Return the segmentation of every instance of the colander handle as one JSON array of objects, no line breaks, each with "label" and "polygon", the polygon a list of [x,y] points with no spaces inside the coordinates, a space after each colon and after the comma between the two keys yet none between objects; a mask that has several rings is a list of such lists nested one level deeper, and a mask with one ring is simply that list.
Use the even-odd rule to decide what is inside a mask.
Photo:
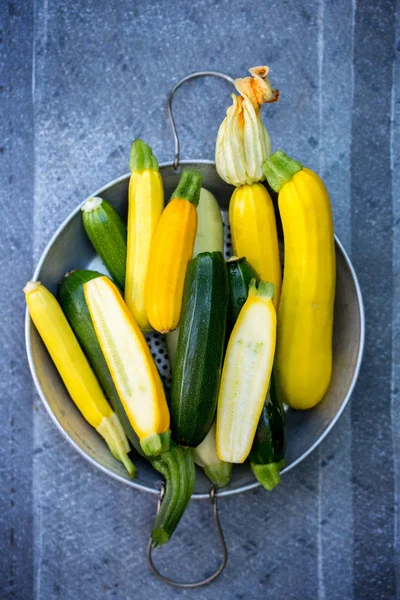
[{"label": "colander handle", "polygon": [[219,78],[225,80],[234,85],[234,79],[227,75],[216,71],[200,71],[189,74],[176,83],[169,94],[167,102],[169,119],[174,139],[175,152],[173,166],[175,170],[178,170],[180,158],[180,144],[172,109],[172,101],[175,93],[179,87],[189,80],[204,77],[208,77],[210,76]]},{"label": "colander handle", "polygon": [[[216,488],[212,487],[210,494],[210,498],[212,505],[214,523],[220,540],[222,551],[222,559],[220,565],[212,575],[205,579],[195,582],[178,582],[168,578],[162,574],[159,571],[154,564],[152,554],[153,549],[151,537],[147,548],[147,559],[150,567],[153,572],[160,580],[169,585],[180,588],[196,588],[208,584],[217,578],[222,572],[226,566],[228,554],[225,540],[218,515]],[[157,514],[160,509],[164,488],[162,488],[160,493],[157,510]]]}]

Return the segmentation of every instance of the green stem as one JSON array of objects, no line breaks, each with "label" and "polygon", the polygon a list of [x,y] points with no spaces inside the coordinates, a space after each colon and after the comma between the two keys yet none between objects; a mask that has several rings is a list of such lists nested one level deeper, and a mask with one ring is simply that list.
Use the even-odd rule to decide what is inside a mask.
[{"label": "green stem", "polygon": [[173,486],[173,497],[174,501],[166,505],[162,503],[163,513],[160,509],[159,518],[157,516],[154,528],[152,532],[152,539],[156,545],[165,543],[169,540],[179,521],[187,505],[185,501],[186,497],[187,473],[186,463],[182,448],[178,447],[174,447],[165,457],[164,459],[169,468],[170,476],[169,484]]},{"label": "green stem", "polygon": [[301,170],[303,167],[301,163],[292,159],[281,150],[278,150],[268,158],[266,162],[263,164],[262,169],[269,184],[272,189],[279,193],[284,184],[290,181],[295,173]]},{"label": "green stem", "polygon": [[106,442],[111,452],[116,459],[122,462],[131,477],[135,477],[136,473],[135,465],[133,464],[128,455],[130,448],[124,431],[116,413],[113,412],[110,417],[104,417],[97,429],[98,432]]},{"label": "green stem", "polygon": [[203,467],[204,472],[210,480],[216,487],[221,488],[225,487],[230,482],[232,469],[232,464],[227,462],[222,462],[217,464]]},{"label": "green stem", "polygon": [[251,468],[254,474],[259,482],[266,490],[270,491],[277,486],[280,482],[280,471],[284,464],[284,460],[282,461],[273,463],[265,464],[259,464],[251,463]]},{"label": "green stem", "polygon": [[177,446],[173,446],[168,452],[163,453],[160,459],[164,462],[167,474],[165,494],[161,504],[161,508],[156,517],[155,523],[151,535],[154,547],[167,543],[175,530],[189,502],[194,489],[195,475],[195,470],[193,458],[193,450],[189,448],[185,448]]},{"label": "green stem", "polygon": [[197,206],[199,202],[202,182],[202,175],[199,171],[192,169],[183,169],[178,185],[171,198],[171,199],[175,198],[184,199]]},{"label": "green stem", "polygon": [[130,157],[130,170],[132,171],[141,172],[145,170],[150,170],[159,171],[157,158],[153,154],[152,149],[142,140],[138,138],[134,140],[131,146]]},{"label": "green stem", "polygon": [[250,281],[248,296],[257,296],[265,298],[269,298],[272,299],[274,295],[274,284],[270,282],[262,281],[257,281],[255,278]]},{"label": "green stem", "polygon": [[165,453],[162,454],[156,457],[144,457],[148,460],[152,466],[164,476],[165,480],[168,480],[170,477],[170,473],[169,468],[165,461],[164,462],[163,457]]},{"label": "green stem", "polygon": [[167,431],[161,434],[155,434],[141,440],[141,446],[145,455],[148,457],[158,456],[161,453],[169,450],[170,446],[171,431],[167,429]]}]

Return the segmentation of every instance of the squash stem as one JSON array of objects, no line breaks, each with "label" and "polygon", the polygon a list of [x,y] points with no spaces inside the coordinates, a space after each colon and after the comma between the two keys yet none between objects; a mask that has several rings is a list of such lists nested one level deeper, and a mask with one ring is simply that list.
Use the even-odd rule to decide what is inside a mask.
[{"label": "squash stem", "polygon": [[271,188],[275,191],[279,193],[284,184],[290,181],[295,173],[301,170],[303,167],[301,163],[292,159],[281,150],[278,150],[268,158],[263,164],[262,168],[266,178]]},{"label": "squash stem", "polygon": [[110,417],[103,417],[103,418],[100,424],[97,428],[97,432],[102,436],[108,445],[111,452],[116,459],[122,462],[131,477],[135,477],[136,473],[136,468],[128,456],[130,448],[121,424],[116,414],[112,413]]},{"label": "squash stem", "polygon": [[197,207],[200,197],[202,178],[202,174],[198,171],[194,169],[183,169],[178,185],[171,198],[172,199],[177,198],[187,200]]},{"label": "squash stem", "polygon": [[133,142],[131,146],[130,157],[130,171],[141,172],[147,170],[159,171],[157,158],[154,155],[151,148],[141,139],[137,138]]},{"label": "squash stem", "polygon": [[282,461],[273,463],[265,464],[259,464],[251,463],[251,468],[254,474],[259,482],[266,490],[270,491],[276,487],[280,482],[280,469],[284,466],[285,462],[283,459]]},{"label": "squash stem", "polygon": [[150,457],[159,455],[164,452],[168,451],[170,446],[171,431],[167,429],[167,431],[161,434],[154,434],[142,440],[141,441],[141,446],[146,456]]},{"label": "squash stem", "polygon": [[221,488],[225,487],[230,482],[232,469],[232,464],[227,462],[222,462],[214,465],[204,466],[203,469],[205,474],[216,487]]},{"label": "squash stem", "polygon": [[274,293],[275,287],[273,283],[264,281],[257,281],[255,278],[250,281],[248,296],[256,296],[264,298],[268,298],[272,299],[274,297]]},{"label": "squash stem", "polygon": [[23,291],[26,296],[40,289],[41,283],[40,281],[28,281],[28,282],[23,289]]},{"label": "squash stem", "polygon": [[[195,475],[195,470],[192,449],[176,446],[172,446],[170,450],[162,454],[158,462],[163,462],[165,471],[167,473],[165,494],[161,504],[161,508],[157,515],[151,535],[153,547],[155,548],[168,542],[176,528],[189,502],[194,489]],[[157,468],[162,472],[163,468],[161,464],[157,464]]]}]

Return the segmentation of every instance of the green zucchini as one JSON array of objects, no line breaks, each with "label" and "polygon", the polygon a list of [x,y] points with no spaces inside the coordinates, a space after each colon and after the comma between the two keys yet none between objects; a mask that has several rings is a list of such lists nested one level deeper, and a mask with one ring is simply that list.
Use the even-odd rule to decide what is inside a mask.
[{"label": "green zucchini", "polygon": [[228,296],[228,279],[225,261],[221,252],[206,252],[200,254],[189,262],[185,283],[179,338],[172,380],[171,398],[170,403],[171,427],[178,445],[196,447],[202,442],[211,427],[215,414],[222,365],[225,337]]},{"label": "green zucchini", "polygon": [[[143,456],[142,450],[139,439],[131,425],[118,395],[95,333],[88,309],[85,301],[83,287],[86,282],[103,275],[99,272],[84,270],[76,270],[66,275],[61,284],[59,295],[60,303],[104,391],[121,422],[127,436],[135,450]],[[168,541],[184,512],[193,492],[194,484],[195,470],[192,451],[188,452],[173,445],[170,450],[155,458],[144,457],[165,477],[166,482],[165,493],[160,511],[157,516],[152,534],[155,545]]]},{"label": "green zucchini", "polygon": [[[203,252],[215,252],[219,251],[223,254],[224,244],[224,238],[223,225],[219,205],[213,194],[203,188],[201,190],[199,203],[197,207],[198,219],[198,226],[193,254],[193,258]],[[219,460],[216,452],[215,439],[215,423],[203,441],[194,451],[194,458],[196,463],[203,468],[206,475],[216,487],[224,487],[229,483],[232,469],[232,465]],[[179,335],[179,326],[172,332],[166,335],[166,339],[168,354],[172,371],[174,368]]]},{"label": "green zucchini", "polygon": [[127,250],[127,227],[117,212],[108,202],[97,197],[89,198],[82,208],[82,219],[85,230],[91,242],[110,274],[115,283],[123,290],[125,286],[126,260]]},{"label": "green zucchini", "polygon": [[260,280],[255,270],[246,259],[245,257],[237,258],[238,257],[233,257],[227,261],[227,265],[229,278],[229,293],[228,316],[228,333],[232,330],[242,307],[247,299],[249,286],[252,279],[255,279],[258,283]]},{"label": "green zucchini", "polygon": [[232,464],[219,459],[216,449],[216,424],[215,420],[205,439],[201,443],[194,451],[194,460],[197,465],[203,468],[205,474],[216,487],[221,488],[226,486],[229,482],[231,478]]},{"label": "green zucchini", "polygon": [[[285,413],[278,399],[272,380],[271,385],[257,428],[252,448],[249,457],[253,473],[266,490],[272,490],[280,481],[280,471],[284,464],[284,456],[286,444]],[[227,262],[229,283],[228,329],[232,329],[243,305],[247,298],[249,286],[252,279],[260,280],[254,269],[246,259],[233,257]]]},{"label": "green zucchini", "polygon": [[126,414],[114,384],[95,332],[84,296],[84,283],[102,275],[98,272],[86,270],[76,270],[67,274],[61,282],[59,293],[59,298],[61,306],[104,391],[117,415],[130,442],[139,453],[143,455],[138,437],[134,431]]},{"label": "green zucchini", "polygon": [[249,457],[252,470],[257,479],[266,490],[272,490],[280,481],[280,471],[283,467],[285,463],[284,458],[286,446],[285,413],[283,408],[277,396],[274,385],[272,380],[270,388],[257,428],[251,451]]}]

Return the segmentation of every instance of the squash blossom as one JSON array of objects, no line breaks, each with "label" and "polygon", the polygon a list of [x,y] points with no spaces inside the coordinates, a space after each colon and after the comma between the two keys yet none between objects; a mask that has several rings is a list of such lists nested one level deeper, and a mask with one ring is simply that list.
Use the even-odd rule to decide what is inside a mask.
[{"label": "squash blossom", "polygon": [[271,144],[269,134],[261,118],[260,109],[263,104],[277,101],[279,97],[279,90],[273,90],[268,78],[269,66],[260,66],[249,69],[252,77],[241,78],[235,79],[235,86],[240,95],[232,94],[233,104],[228,108],[226,116],[219,129],[216,144],[216,168],[221,178],[228,183],[237,186],[263,181],[265,177],[262,170],[262,165],[269,157],[271,153]]}]

